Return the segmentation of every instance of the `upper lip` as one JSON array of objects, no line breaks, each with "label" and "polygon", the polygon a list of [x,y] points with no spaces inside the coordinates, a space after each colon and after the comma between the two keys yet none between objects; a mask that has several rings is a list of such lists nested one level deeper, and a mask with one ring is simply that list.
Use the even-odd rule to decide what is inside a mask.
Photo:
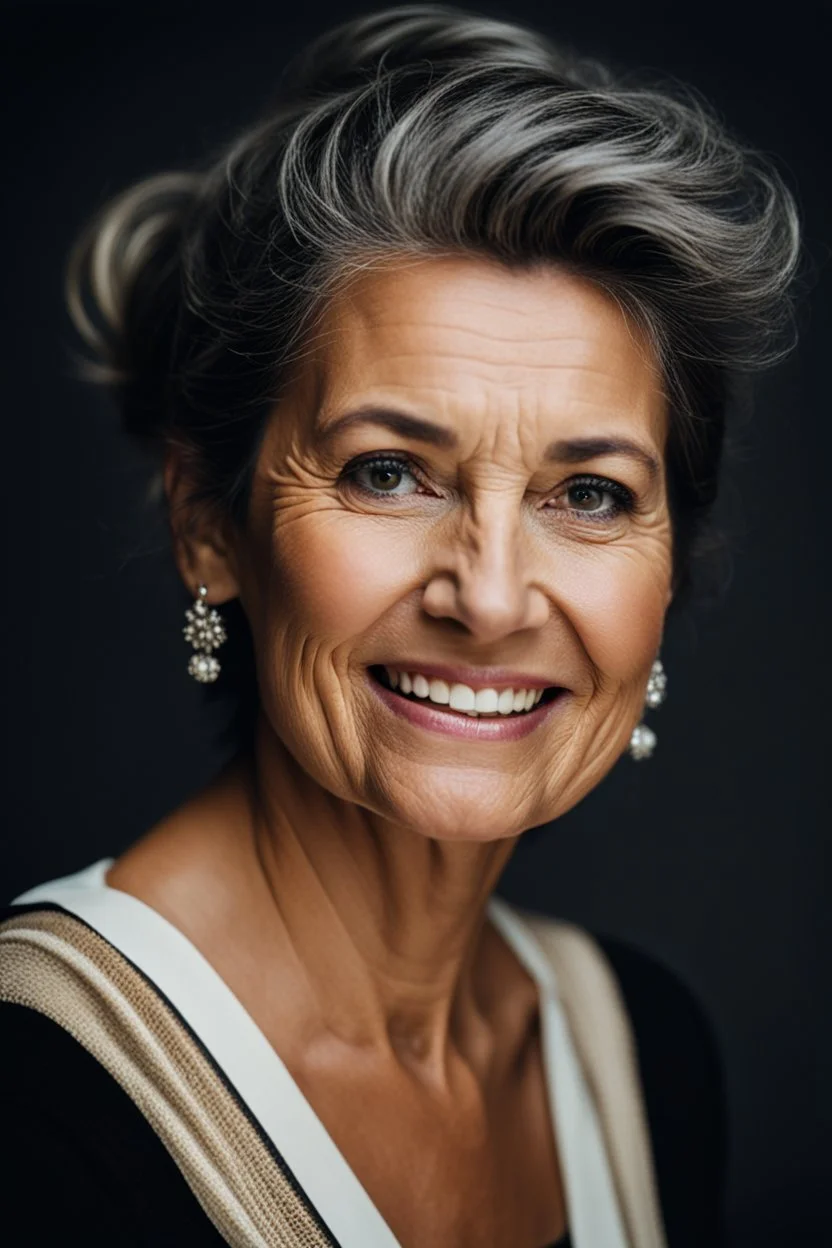
[{"label": "upper lip", "polygon": [[426,676],[444,680],[449,683],[462,683],[475,690],[488,688],[545,689],[559,683],[548,678],[537,676],[530,673],[504,667],[483,667],[448,665],[410,660],[393,660],[378,664],[400,672],[421,673]]}]

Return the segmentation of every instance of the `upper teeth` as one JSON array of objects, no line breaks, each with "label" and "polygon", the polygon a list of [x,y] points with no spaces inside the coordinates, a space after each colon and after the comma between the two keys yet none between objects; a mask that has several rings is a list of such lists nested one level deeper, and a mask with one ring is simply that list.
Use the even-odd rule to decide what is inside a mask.
[{"label": "upper teeth", "polygon": [[461,682],[451,683],[435,678],[428,679],[423,674],[398,670],[385,666],[391,686],[407,694],[411,693],[441,705],[448,705],[453,709],[474,715],[485,714],[500,714],[504,715],[527,710],[538,703],[543,693],[544,689],[503,689],[485,688],[477,690]]}]

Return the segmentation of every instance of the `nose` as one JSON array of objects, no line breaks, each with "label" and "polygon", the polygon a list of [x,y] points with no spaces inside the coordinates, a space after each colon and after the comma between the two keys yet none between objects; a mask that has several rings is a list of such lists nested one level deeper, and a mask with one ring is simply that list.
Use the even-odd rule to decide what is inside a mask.
[{"label": "nose", "polygon": [[423,608],[434,618],[454,619],[467,630],[472,638],[485,644],[496,642],[516,631],[542,627],[549,617],[549,601],[543,590],[535,583],[533,537],[525,528],[519,505],[508,498],[498,499],[493,496],[477,500],[476,505],[460,507],[454,519],[454,530],[443,543],[440,539],[432,548],[433,566],[423,593]]}]

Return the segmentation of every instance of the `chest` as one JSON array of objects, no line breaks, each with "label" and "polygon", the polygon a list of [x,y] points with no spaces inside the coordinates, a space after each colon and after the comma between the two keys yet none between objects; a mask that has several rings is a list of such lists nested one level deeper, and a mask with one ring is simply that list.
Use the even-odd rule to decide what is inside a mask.
[{"label": "chest", "polygon": [[539,1047],[535,1043],[521,1065],[492,1086],[483,1087],[463,1064],[449,1063],[441,1084],[431,1088],[396,1069],[353,1070],[311,1075],[308,1069],[296,1070],[294,1076],[361,1184],[403,1248],[542,1248],[558,1239],[565,1230],[564,1194]]}]

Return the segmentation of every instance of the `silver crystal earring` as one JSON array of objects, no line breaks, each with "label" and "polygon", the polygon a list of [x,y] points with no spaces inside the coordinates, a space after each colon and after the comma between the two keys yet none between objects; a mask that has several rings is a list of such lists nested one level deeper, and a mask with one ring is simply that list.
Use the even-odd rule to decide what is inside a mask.
[{"label": "silver crystal earring", "polygon": [[204,583],[198,586],[198,595],[192,608],[186,610],[187,625],[183,628],[183,634],[186,640],[191,643],[197,652],[191,656],[188,666],[189,674],[202,683],[210,683],[216,680],[220,671],[220,665],[217,659],[211,652],[216,649],[228,638],[221,618],[217,610],[209,607],[206,602],[208,590]]},{"label": "silver crystal earring", "polygon": [[[667,678],[661,660],[657,659],[653,663],[646,691],[646,707],[652,709],[660,706],[665,699],[666,695]],[[629,751],[632,758],[638,761],[651,756],[657,741],[656,735],[647,725],[642,722],[633,730],[629,746]]]}]

